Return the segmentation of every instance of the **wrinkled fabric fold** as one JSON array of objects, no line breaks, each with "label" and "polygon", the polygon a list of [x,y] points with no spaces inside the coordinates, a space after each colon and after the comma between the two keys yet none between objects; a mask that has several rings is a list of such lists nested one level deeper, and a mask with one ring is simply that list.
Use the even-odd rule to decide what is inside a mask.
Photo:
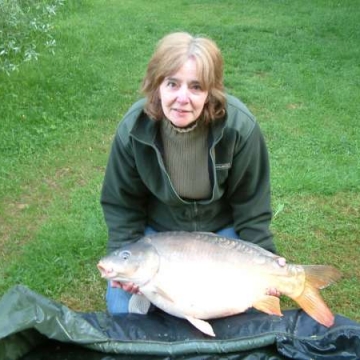
[{"label": "wrinkled fabric fold", "polygon": [[[210,321],[218,337],[211,338],[201,333],[185,320],[174,317],[160,311],[156,311],[147,315],[129,314],[112,317],[104,312],[92,312],[88,313],[76,312],[23,286],[15,286],[6,293],[0,301],[0,359],[12,360],[25,359],[23,360],[39,359],[48,350],[53,360],[57,359],[55,350],[49,350],[49,343],[57,343],[58,355],[60,350],[70,346],[72,353],[72,359],[76,359],[77,353],[89,360],[94,359],[145,359],[148,355],[152,359],[207,359],[216,354],[218,359],[323,359],[360,359],[360,324],[336,314],[334,326],[327,328],[317,323],[301,310],[285,310],[283,317],[271,316],[255,311]],[[31,356],[37,349],[39,353]]]}]

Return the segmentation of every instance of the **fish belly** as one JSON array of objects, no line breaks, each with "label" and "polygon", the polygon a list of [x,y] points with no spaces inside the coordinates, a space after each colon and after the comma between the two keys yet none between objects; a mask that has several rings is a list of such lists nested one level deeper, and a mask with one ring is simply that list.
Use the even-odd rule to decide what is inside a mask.
[{"label": "fish belly", "polygon": [[165,233],[148,239],[156,249],[160,258],[160,265],[157,273],[141,291],[154,304],[166,312],[179,317],[186,317],[190,316],[201,319],[207,319],[227,316],[243,312],[263,299],[270,287],[278,288],[276,278],[279,272],[286,276],[287,270],[279,267],[276,262],[275,255],[265,250],[240,240],[227,239],[209,234],[201,233]]},{"label": "fish belly", "polygon": [[266,291],[266,285],[259,274],[249,273],[225,266],[218,268],[204,264],[192,264],[188,262],[186,266],[173,264],[166,266],[162,263],[162,268],[154,279],[141,289],[142,293],[155,305],[166,312],[178,317],[184,318],[189,316],[201,319],[206,319],[222,317],[236,314],[244,312],[254,304]]}]

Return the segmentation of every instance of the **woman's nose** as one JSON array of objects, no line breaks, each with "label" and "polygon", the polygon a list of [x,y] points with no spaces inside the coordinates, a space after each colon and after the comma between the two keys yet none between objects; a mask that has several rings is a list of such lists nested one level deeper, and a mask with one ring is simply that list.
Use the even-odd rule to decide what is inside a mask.
[{"label": "woman's nose", "polygon": [[185,103],[189,102],[189,97],[188,88],[186,86],[182,86],[181,88],[180,86],[177,96],[177,101],[180,103]]}]

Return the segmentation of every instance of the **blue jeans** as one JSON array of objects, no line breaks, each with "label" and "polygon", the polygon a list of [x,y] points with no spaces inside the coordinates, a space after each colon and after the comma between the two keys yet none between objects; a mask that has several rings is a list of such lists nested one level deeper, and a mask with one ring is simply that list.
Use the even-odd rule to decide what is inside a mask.
[{"label": "blue jeans", "polygon": [[[106,295],[106,299],[107,309],[110,314],[113,315],[124,313],[128,313],[129,302],[132,294],[123,290],[119,288],[114,288],[110,286],[110,282],[108,285]],[[231,226],[230,228],[225,228],[218,231],[217,234],[223,236],[234,239],[239,239],[239,237]],[[150,235],[158,232],[152,228],[148,226],[145,230],[145,235]]]}]

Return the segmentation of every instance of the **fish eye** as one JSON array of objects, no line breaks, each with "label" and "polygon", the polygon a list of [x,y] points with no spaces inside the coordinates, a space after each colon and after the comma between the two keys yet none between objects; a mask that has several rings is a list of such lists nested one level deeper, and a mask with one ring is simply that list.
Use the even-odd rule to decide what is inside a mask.
[{"label": "fish eye", "polygon": [[123,251],[119,254],[122,260],[127,260],[131,255],[130,251],[125,250]]}]

